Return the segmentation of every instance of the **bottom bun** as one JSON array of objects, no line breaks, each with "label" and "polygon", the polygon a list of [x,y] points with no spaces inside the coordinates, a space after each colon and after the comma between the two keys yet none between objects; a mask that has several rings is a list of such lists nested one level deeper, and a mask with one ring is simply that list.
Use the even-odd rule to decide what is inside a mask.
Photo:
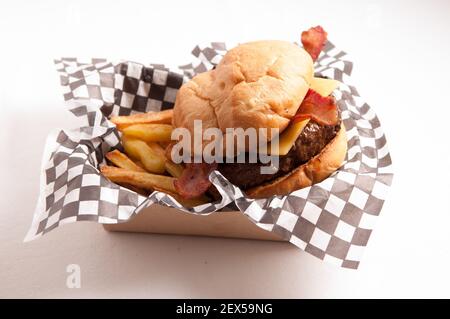
[{"label": "bottom bun", "polygon": [[328,177],[341,166],[345,158],[347,151],[347,141],[345,128],[342,122],[340,129],[334,139],[323,148],[322,151],[306,163],[298,167],[289,173],[278,178],[266,184],[260,185],[245,191],[246,195],[252,198],[266,198],[275,195],[286,195],[294,191],[322,181]]}]

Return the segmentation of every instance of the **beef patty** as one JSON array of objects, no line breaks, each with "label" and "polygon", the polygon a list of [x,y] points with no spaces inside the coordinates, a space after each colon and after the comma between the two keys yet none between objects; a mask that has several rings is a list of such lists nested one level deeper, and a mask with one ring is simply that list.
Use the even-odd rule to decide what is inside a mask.
[{"label": "beef patty", "polygon": [[311,120],[305,127],[288,154],[279,157],[279,170],[273,174],[261,174],[260,168],[269,164],[255,163],[223,163],[219,165],[218,169],[230,182],[244,190],[266,183],[278,177],[286,174],[301,165],[307,162],[313,157],[317,155],[336,135],[340,128],[340,123],[331,126],[321,125]]}]

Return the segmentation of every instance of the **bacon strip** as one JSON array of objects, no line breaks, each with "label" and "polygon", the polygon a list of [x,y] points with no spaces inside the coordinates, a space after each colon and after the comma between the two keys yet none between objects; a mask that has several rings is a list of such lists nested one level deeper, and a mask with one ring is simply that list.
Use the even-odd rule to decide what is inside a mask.
[{"label": "bacon strip", "polygon": [[198,197],[205,193],[211,185],[211,183],[208,178],[210,173],[218,167],[216,163],[209,164],[205,163],[187,163],[186,167],[183,171],[182,175],[174,181],[174,185],[179,195],[186,199],[190,199]]},{"label": "bacon strip", "polygon": [[305,50],[309,53],[313,60],[313,61],[317,60],[317,59],[325,44],[327,40],[327,33],[321,26],[317,26],[309,29],[309,30],[302,32],[301,37],[301,41]]},{"label": "bacon strip", "polygon": [[311,89],[309,89],[305,97],[292,121],[296,122],[301,121],[308,118],[313,120],[320,124],[325,125],[336,125],[338,122],[338,112],[336,102],[332,96],[324,97],[319,94],[315,91]]}]

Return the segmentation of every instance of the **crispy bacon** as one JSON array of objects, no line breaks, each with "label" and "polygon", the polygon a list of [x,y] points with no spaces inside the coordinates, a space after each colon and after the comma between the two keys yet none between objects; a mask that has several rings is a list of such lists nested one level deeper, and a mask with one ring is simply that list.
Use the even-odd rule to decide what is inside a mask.
[{"label": "crispy bacon", "polygon": [[309,29],[309,30],[302,32],[301,37],[301,41],[305,50],[309,53],[313,60],[313,61],[317,60],[317,59],[325,44],[327,40],[327,33],[321,26],[317,26]]},{"label": "crispy bacon", "polygon": [[309,118],[314,120],[318,123],[324,125],[336,125],[338,122],[338,112],[336,102],[332,96],[324,97],[319,94],[313,90],[309,89],[305,97],[292,121],[297,122]]},{"label": "crispy bacon", "polygon": [[209,164],[205,163],[187,163],[185,168],[181,176],[175,180],[174,185],[177,191],[182,197],[186,199],[190,199],[198,197],[205,193],[211,185],[211,183],[208,178],[210,173],[218,167],[216,163]]}]

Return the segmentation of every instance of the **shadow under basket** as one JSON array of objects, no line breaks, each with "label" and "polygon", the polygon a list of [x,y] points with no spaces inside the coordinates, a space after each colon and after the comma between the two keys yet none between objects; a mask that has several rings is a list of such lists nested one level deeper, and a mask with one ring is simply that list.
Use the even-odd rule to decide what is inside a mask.
[{"label": "shadow under basket", "polygon": [[239,211],[221,211],[212,213],[208,215],[198,215],[184,212],[177,209],[156,204],[153,204],[131,218],[129,221],[116,224],[104,224],[103,227],[108,231],[149,233],[183,235],[206,236],[211,237],[234,238],[279,241],[285,241],[273,233],[260,228]]}]

